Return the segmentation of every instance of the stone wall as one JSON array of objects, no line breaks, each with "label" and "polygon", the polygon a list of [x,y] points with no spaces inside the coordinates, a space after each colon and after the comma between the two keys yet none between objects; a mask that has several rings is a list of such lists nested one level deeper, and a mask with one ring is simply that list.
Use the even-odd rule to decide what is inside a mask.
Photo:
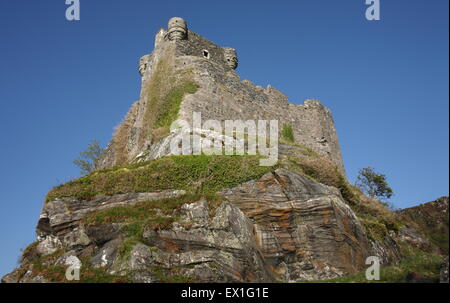
[{"label": "stone wall", "polygon": [[180,107],[179,118],[192,122],[192,112],[201,112],[203,121],[210,119],[221,120],[247,120],[251,119],[270,120],[278,120],[280,131],[285,124],[293,126],[295,143],[304,145],[325,156],[332,160],[345,176],[344,167],[334,124],[331,112],[317,100],[306,100],[303,105],[289,104],[287,96],[271,86],[264,88],[257,86],[246,80],[242,81],[234,69],[238,65],[230,62],[230,48],[222,48],[193,32],[188,30],[184,39],[168,40],[167,30],[161,29],[157,34],[155,40],[155,48],[152,53],[141,58],[139,66],[139,70],[142,76],[142,86],[140,99],[133,107],[126,118],[126,129],[121,131],[121,135],[127,134],[126,151],[126,156],[113,144],[108,147],[108,151],[100,162],[99,168],[109,167],[118,164],[120,157],[124,158],[128,161],[132,161],[151,147],[154,142],[149,137],[149,132],[144,128],[148,126],[145,115],[149,97],[153,92],[149,88],[149,84],[157,72],[157,67],[163,58],[170,60],[171,75],[172,79],[187,71],[192,72],[193,79],[200,87],[196,93],[185,96]]}]

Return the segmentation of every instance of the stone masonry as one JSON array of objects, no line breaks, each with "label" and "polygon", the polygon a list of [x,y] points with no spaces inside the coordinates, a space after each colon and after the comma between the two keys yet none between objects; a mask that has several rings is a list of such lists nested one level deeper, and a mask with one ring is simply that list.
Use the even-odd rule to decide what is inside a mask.
[{"label": "stone masonry", "polygon": [[235,70],[239,64],[236,50],[228,47],[224,48],[213,43],[188,29],[186,21],[180,18],[172,18],[169,22],[169,30],[162,29],[156,34],[154,51],[140,59],[139,71],[142,76],[142,86],[140,100],[133,104],[122,125],[122,135],[126,141],[126,146],[119,151],[113,140],[108,146],[104,155],[98,164],[98,168],[105,168],[120,164],[118,160],[121,154],[125,154],[125,162],[132,162],[144,152],[148,151],[155,142],[151,141],[145,127],[148,127],[144,120],[149,118],[145,115],[150,97],[155,93],[149,84],[159,71],[157,67],[163,60],[169,59],[171,63],[170,67],[173,76],[189,71],[199,88],[195,93],[185,95],[180,106],[178,117],[191,123],[193,112],[201,112],[203,122],[210,119],[222,121],[227,120],[278,120],[280,132],[284,125],[291,125],[294,132],[295,143],[309,147],[318,153],[329,158],[345,174],[343,162],[331,112],[317,100],[306,100],[303,105],[290,104],[286,95],[271,86],[263,88],[246,80],[242,81]]}]

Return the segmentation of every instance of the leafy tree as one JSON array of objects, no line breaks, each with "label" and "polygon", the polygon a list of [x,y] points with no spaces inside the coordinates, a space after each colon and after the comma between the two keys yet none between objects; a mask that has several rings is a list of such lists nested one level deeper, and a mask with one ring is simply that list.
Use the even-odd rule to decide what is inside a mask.
[{"label": "leafy tree", "polygon": [[86,150],[80,152],[80,157],[75,159],[73,163],[80,168],[80,171],[81,175],[90,174],[88,173],[92,172],[96,165],[98,160],[102,153],[102,149],[98,141],[94,139],[91,142],[88,146]]},{"label": "leafy tree", "polygon": [[387,199],[391,198],[394,194],[392,188],[388,184],[386,180],[386,175],[375,172],[373,168],[368,167],[360,170],[358,176],[356,180],[355,185],[357,187],[370,197],[372,198],[376,198],[380,200]]}]

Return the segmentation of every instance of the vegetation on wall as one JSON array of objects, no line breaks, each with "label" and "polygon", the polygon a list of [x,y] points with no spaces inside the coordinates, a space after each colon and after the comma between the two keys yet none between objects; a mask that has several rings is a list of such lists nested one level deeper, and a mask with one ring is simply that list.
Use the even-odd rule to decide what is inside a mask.
[{"label": "vegetation on wall", "polygon": [[294,138],[294,134],[292,125],[288,124],[285,124],[282,129],[281,135],[282,139],[286,140],[288,142],[292,143],[295,141]]},{"label": "vegetation on wall", "polygon": [[[165,54],[156,64],[155,71],[150,78],[144,83],[143,90],[143,102],[145,102],[145,109],[143,123],[139,138],[138,146],[141,146],[148,141],[154,143],[169,133],[170,125],[177,119],[181,104],[185,95],[190,94],[194,94],[199,88],[198,84],[193,80],[193,71],[189,69],[180,70],[175,68],[173,62],[172,50],[168,50]],[[130,135],[131,124],[127,117],[118,127],[113,137],[116,164],[121,165],[127,162],[128,158],[127,142]]]},{"label": "vegetation on wall", "polygon": [[185,95],[195,93],[199,87],[193,80],[193,71],[189,69],[181,70],[176,70],[173,61],[173,57],[168,50],[165,56],[160,59],[156,66],[155,71],[144,87],[143,95],[147,102],[144,117],[144,122],[141,139],[145,140],[148,136],[152,136],[154,131],[163,128],[167,129],[177,119],[181,103]]},{"label": "vegetation on wall", "polygon": [[238,185],[243,182],[258,178],[275,168],[259,166],[259,156],[215,156],[199,155],[197,156],[171,156],[147,162],[119,167],[95,172],[83,177],[53,188],[47,195],[47,202],[62,197],[74,197],[89,199],[98,195],[111,195],[123,193],[142,192],[147,192],[172,189],[178,189],[193,193],[214,193],[220,190]]},{"label": "vegetation on wall", "polygon": [[151,219],[148,223],[167,223],[163,218],[172,215],[181,208],[181,206],[187,203],[192,203],[204,198],[210,203],[224,200],[223,198],[215,195],[191,194],[187,194],[182,196],[174,198],[168,198],[144,202],[139,203],[132,205],[120,206],[111,208],[97,212],[88,216],[83,219],[83,223],[87,225],[99,225],[111,223],[119,223],[146,222]]}]

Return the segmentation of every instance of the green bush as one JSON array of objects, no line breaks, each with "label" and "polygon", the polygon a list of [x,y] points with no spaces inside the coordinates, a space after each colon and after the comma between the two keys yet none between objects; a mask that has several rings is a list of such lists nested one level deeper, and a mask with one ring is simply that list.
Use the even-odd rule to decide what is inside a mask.
[{"label": "green bush", "polygon": [[294,134],[292,126],[293,125],[287,124],[283,126],[281,134],[282,139],[283,139],[289,142],[294,142]]}]

